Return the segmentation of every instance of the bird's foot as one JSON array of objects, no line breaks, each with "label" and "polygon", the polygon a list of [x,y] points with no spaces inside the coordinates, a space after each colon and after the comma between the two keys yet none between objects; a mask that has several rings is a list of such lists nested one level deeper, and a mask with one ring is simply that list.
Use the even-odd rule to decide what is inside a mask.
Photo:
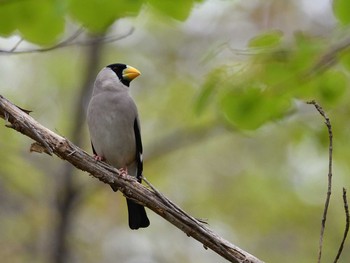
[{"label": "bird's foot", "polygon": [[128,172],[127,168],[122,168],[118,169],[118,171],[121,176],[125,176],[129,173]]},{"label": "bird's foot", "polygon": [[96,161],[103,161],[106,159],[102,156],[101,156],[94,154],[94,156],[93,156]]}]

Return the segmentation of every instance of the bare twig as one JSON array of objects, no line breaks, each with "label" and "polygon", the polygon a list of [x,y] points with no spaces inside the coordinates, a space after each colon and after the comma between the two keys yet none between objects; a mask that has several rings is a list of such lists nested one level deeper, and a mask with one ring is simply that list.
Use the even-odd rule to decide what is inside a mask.
[{"label": "bare twig", "polygon": [[348,204],[347,199],[347,193],[345,188],[343,188],[343,201],[345,214],[346,220],[346,224],[342,241],[335,259],[334,262],[335,263],[337,262],[340,257],[341,253],[342,253],[345,241],[346,240],[349,229],[350,219]]},{"label": "bare twig", "polygon": [[132,26],[129,31],[122,35],[118,35],[106,36],[105,35],[91,39],[83,41],[78,41],[73,44],[75,45],[84,46],[91,45],[97,42],[104,43],[109,43],[113,42],[118,41],[125,38],[129,36],[134,32],[134,28]]},{"label": "bare twig", "polygon": [[321,262],[322,250],[324,234],[325,229],[328,210],[331,195],[332,185],[332,164],[333,142],[333,136],[332,129],[330,121],[328,117],[322,108],[318,103],[313,100],[306,103],[310,104],[314,105],[314,106],[320,114],[325,120],[325,124],[326,124],[328,130],[329,140],[329,155],[328,176],[328,187],[326,197],[323,214],[321,225],[321,229],[319,245],[318,259],[318,263],[320,263]]},{"label": "bare twig", "polygon": [[19,40],[13,47],[10,51],[11,52],[15,52],[15,51],[20,44],[22,43],[23,39],[24,38],[20,38]]},{"label": "bare twig", "polygon": [[[217,235],[205,225],[193,217],[189,215],[175,204],[164,196],[160,198],[160,194],[144,186],[136,181],[135,178],[128,175],[122,176],[118,175],[115,168],[103,162],[96,162],[94,158],[66,139],[56,134],[40,124],[9,101],[0,95],[0,117],[8,116],[8,121],[12,124],[14,129],[37,141],[37,136],[33,133],[32,129],[36,129],[36,134],[40,135],[52,149],[53,153],[61,158],[66,160],[79,169],[87,172],[106,184],[117,185],[119,190],[127,197],[136,200],[141,204],[147,207],[187,234],[203,244],[204,248],[209,248],[229,261],[236,263],[262,263],[262,261],[245,251]],[[32,125],[24,125],[29,122]]]},{"label": "bare twig", "polygon": [[350,38],[346,37],[334,45],[329,48],[316,62],[305,74],[305,77],[310,77],[315,75],[315,74],[323,72],[334,65],[337,62],[339,53],[345,50],[350,48]]},{"label": "bare twig", "polygon": [[66,39],[50,47],[44,48],[38,48],[23,50],[15,50],[19,47],[18,46],[22,41],[17,42],[14,47],[9,50],[0,49],[0,54],[7,55],[25,54],[30,53],[37,53],[46,52],[58,49],[65,47],[77,45],[78,46],[85,46],[92,45],[97,42],[105,43],[109,43],[114,42],[120,40],[129,36],[133,33],[134,29],[135,28],[131,28],[129,31],[122,35],[114,36],[106,36],[108,37],[103,36],[99,38],[97,37],[93,40],[91,39],[83,41],[76,41],[76,40],[85,30],[84,28],[80,28]]}]

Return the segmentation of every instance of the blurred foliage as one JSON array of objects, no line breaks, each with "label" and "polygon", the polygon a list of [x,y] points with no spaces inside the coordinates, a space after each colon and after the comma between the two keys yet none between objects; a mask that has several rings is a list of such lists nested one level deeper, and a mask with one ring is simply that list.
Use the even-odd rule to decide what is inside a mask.
[{"label": "blurred foliage", "polygon": [[59,35],[63,33],[65,21],[64,20],[65,11],[63,9],[63,1],[58,1],[52,0],[48,1],[44,0],[37,0],[21,1],[9,0],[9,1],[0,1],[0,16],[2,17],[2,21],[6,21],[6,23],[1,23],[0,28],[0,35],[5,36],[10,36],[16,29],[20,32],[24,39],[39,44],[50,44],[58,40]]},{"label": "blurred foliage", "polygon": [[350,16],[349,12],[350,8],[350,4],[349,1],[345,0],[334,0],[333,3],[334,14],[337,18],[341,24],[342,23],[344,25],[349,25],[350,23]]},{"label": "blurred foliage", "polygon": [[[300,0],[236,1],[209,0],[205,1],[109,0],[49,0],[0,0],[0,35],[7,39],[0,39],[1,49],[11,50],[22,37],[25,41],[17,49],[32,47],[29,42],[40,45],[52,45],[81,26],[93,33],[109,32],[113,37],[132,27],[136,29],[131,36],[104,47],[101,67],[112,62],[125,62],[141,70],[142,76],[133,82],[131,90],[140,112],[145,153],[145,176],[161,191],[195,217],[207,219],[211,228],[225,238],[267,262],[311,262],[316,260],[322,211],[326,190],[328,159],[328,135],[322,119],[312,106],[304,103],[315,98],[324,108],[332,121],[334,140],[334,172],[333,191],[327,224],[323,257],[324,262],[332,261],[337,251],[345,224],[341,193],[342,186],[349,188],[350,128],[349,82],[350,52],[345,43],[349,31],[350,9],[346,0],[335,0],[323,12],[305,6],[307,1]],[[74,177],[83,193],[75,206],[71,232],[67,239],[71,253],[69,262],[149,262],[227,262],[150,212],[151,227],[142,231],[129,231],[124,198],[81,172]],[[0,129],[0,247],[1,262],[47,262],[48,254],[56,242],[50,236],[59,216],[55,203],[58,182],[62,178],[60,166],[62,162],[56,158],[27,153],[31,141],[9,129]],[[80,86],[88,63],[85,46],[73,46],[48,52],[3,57],[0,70],[1,94],[24,108],[34,110],[32,115],[47,127],[66,137],[70,132]],[[347,263],[350,258],[349,242],[347,241],[342,260]],[[88,135],[85,128],[85,149],[90,151]],[[80,36],[79,42],[84,44],[85,36]]]},{"label": "blurred foliage", "polygon": [[[198,98],[197,109],[203,110],[205,104],[217,101],[220,112],[228,122],[240,129],[256,129],[270,121],[278,120],[286,117],[292,109],[292,102],[296,99],[308,100],[315,99],[322,105],[327,106],[336,105],[342,102],[347,91],[350,81],[347,75],[347,67],[341,64],[337,67],[328,68],[327,64],[331,64],[336,58],[345,60],[350,53],[349,49],[340,55],[330,54],[322,64],[318,65],[319,60],[329,52],[330,47],[321,40],[315,37],[296,34],[288,44],[284,44],[280,32],[269,32],[253,38],[247,45],[251,48],[246,51],[252,55],[238,70],[234,65],[221,66],[208,75],[202,91]],[[215,92],[216,99],[207,100]]]},{"label": "blurred foliage", "polygon": [[0,16],[5,23],[0,23],[0,36],[8,36],[14,33],[17,29],[24,39],[37,44],[44,45],[52,44],[60,38],[64,30],[66,20],[68,19],[67,14],[78,23],[95,33],[101,33],[105,31],[118,19],[128,16],[134,16],[138,14],[143,4],[148,5],[154,8],[161,13],[172,18],[183,21],[189,16],[195,2],[200,2],[203,0],[183,0],[174,2],[170,0],[161,1],[157,0],[54,0],[28,0],[24,1],[10,0],[0,1]]}]

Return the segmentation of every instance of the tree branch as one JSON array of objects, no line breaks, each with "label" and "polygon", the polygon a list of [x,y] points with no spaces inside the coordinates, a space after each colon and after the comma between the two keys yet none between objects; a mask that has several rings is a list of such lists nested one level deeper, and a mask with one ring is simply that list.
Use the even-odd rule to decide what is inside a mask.
[{"label": "tree branch", "polygon": [[321,262],[322,250],[323,244],[323,240],[326,223],[327,216],[330,199],[331,195],[332,187],[332,164],[333,142],[333,137],[331,124],[329,119],[322,108],[315,100],[307,102],[309,104],[315,105],[314,106],[319,113],[324,119],[328,130],[329,140],[329,155],[328,176],[328,185],[325,203],[324,208],[321,225],[321,229],[319,245],[318,262],[319,263]]},{"label": "tree branch", "polygon": [[[189,215],[159,192],[148,188],[139,183],[132,176],[120,176],[117,169],[103,162],[96,162],[93,157],[72,143],[67,139],[60,136],[43,126],[22,110],[0,95],[0,116],[10,123],[10,127],[33,139],[43,147],[52,151],[52,153],[69,162],[79,169],[88,172],[94,177],[107,184],[117,185],[119,190],[127,197],[135,200],[153,211],[190,236],[202,243],[205,248],[209,248],[229,261],[236,263],[262,263],[262,261],[217,235],[198,220]],[[48,146],[42,146],[43,141]]]},{"label": "tree branch", "polygon": [[[324,233],[326,222],[332,187],[332,165],[333,155],[332,157],[333,151],[333,137],[332,128],[330,120],[322,108],[317,102],[313,101],[309,101],[308,104],[312,104],[324,119],[328,130],[329,140],[329,156],[328,179],[328,187],[325,204],[324,209],[321,226],[320,240],[319,244],[318,263],[322,262],[321,261],[323,241]],[[349,229],[349,224],[350,218],[347,199],[346,193],[346,189],[343,187],[343,200],[346,219],[346,223],[342,241],[337,254],[335,258],[334,263],[336,263],[340,257],[343,250],[343,248]]]},{"label": "tree branch", "polygon": [[334,263],[337,263],[343,250],[344,244],[347,237],[348,232],[349,230],[350,218],[348,204],[346,190],[347,189],[343,188],[343,200],[345,215],[345,221],[346,223],[344,232],[342,241],[338,250],[338,252],[335,258]]},{"label": "tree branch", "polygon": [[335,44],[321,56],[311,68],[306,72],[305,76],[308,77],[314,76],[315,74],[324,72],[325,71],[336,64],[338,60],[339,53],[344,51],[350,48],[350,38],[346,37]]},{"label": "tree branch", "polygon": [[93,45],[97,42],[104,43],[108,43],[117,41],[125,38],[129,36],[134,32],[134,28],[130,28],[130,30],[123,35],[113,36],[101,36],[100,38],[96,37],[93,39],[82,41],[76,41],[77,38],[84,32],[84,28],[80,28],[66,39],[52,46],[45,48],[37,48],[22,50],[17,50],[18,46],[22,43],[23,39],[21,39],[9,50],[0,49],[0,54],[9,55],[21,54],[36,53],[46,52],[66,47],[75,45],[80,46],[86,46]]}]

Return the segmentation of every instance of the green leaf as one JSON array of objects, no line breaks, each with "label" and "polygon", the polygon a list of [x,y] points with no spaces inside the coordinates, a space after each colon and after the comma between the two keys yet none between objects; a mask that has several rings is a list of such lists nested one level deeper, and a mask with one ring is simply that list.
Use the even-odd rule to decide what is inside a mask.
[{"label": "green leaf", "polygon": [[199,114],[202,112],[209,102],[209,99],[213,93],[213,92],[215,85],[214,83],[210,83],[208,82],[204,84],[198,98],[196,102],[195,109],[196,113]]},{"label": "green leaf", "polygon": [[64,11],[61,5],[64,5],[64,1],[54,0],[28,0],[24,1],[13,1],[0,5],[0,16],[3,22],[0,25],[0,34],[4,35],[8,35],[17,29],[25,40],[38,44],[43,45],[53,44],[64,30],[65,21],[64,20]]},{"label": "green leaf", "polygon": [[218,86],[225,78],[224,74],[226,73],[225,68],[221,67],[212,71],[208,76],[204,84],[201,88],[201,91],[197,99],[195,107],[196,114],[200,114],[209,103],[211,98],[212,98],[214,92]]},{"label": "green leaf", "polygon": [[350,50],[348,49],[346,50],[345,50],[339,54],[338,58],[340,62],[345,68],[348,71],[350,71]]},{"label": "green leaf", "polygon": [[330,70],[326,72],[318,79],[318,86],[317,88],[322,100],[328,103],[333,103],[337,102],[340,98],[342,98],[346,90],[348,82],[346,77],[345,74],[339,71],[334,70]]},{"label": "green leaf", "polygon": [[283,33],[280,31],[273,31],[269,32],[266,32],[253,38],[249,41],[248,46],[251,48],[259,48],[274,47],[280,44],[283,36]]},{"label": "green leaf", "polygon": [[30,0],[26,1],[21,1],[20,12],[18,19],[18,28],[21,33],[25,39],[31,42],[43,45],[52,44],[57,40],[59,36],[64,30],[65,21],[64,20],[64,15],[60,1],[56,0],[57,1],[51,0],[52,1],[44,0]]},{"label": "green leaf", "polygon": [[98,33],[104,32],[110,25],[114,23],[116,19],[124,17],[129,16],[137,15],[143,3],[143,0],[70,0],[69,10],[72,17],[77,20],[90,30],[93,32]]},{"label": "green leaf", "polygon": [[334,0],[333,3],[333,11],[335,16],[339,21],[341,24],[345,25],[349,25],[350,23],[350,1],[348,0]]},{"label": "green leaf", "polygon": [[259,89],[249,89],[247,90],[234,90],[226,94],[223,98],[221,102],[221,107],[225,117],[231,124],[238,128],[251,130],[256,129],[263,123],[263,120],[259,117],[257,113],[261,107],[262,103]]},{"label": "green leaf", "polygon": [[226,119],[230,123],[237,128],[249,130],[254,130],[270,121],[279,119],[285,116],[286,112],[289,110],[291,103],[288,97],[274,96],[258,87],[250,87],[245,89],[234,89],[224,95],[221,101],[221,109]]},{"label": "green leaf", "polygon": [[148,0],[148,3],[153,7],[162,13],[175,19],[182,21],[186,20],[190,14],[194,5],[195,1],[191,0],[176,0],[178,1],[170,0]]},{"label": "green leaf", "polygon": [[13,2],[0,4],[0,16],[2,21],[0,24],[0,35],[5,36],[9,36],[16,28],[17,20],[19,9],[19,1],[18,1]]},{"label": "green leaf", "polygon": [[262,81],[268,85],[273,87],[278,86],[276,89],[280,89],[280,85],[281,86],[285,89],[290,86],[295,82],[294,80],[296,76],[295,77],[295,72],[294,72],[288,68],[288,63],[281,63],[277,61],[271,61],[269,62],[268,62],[262,66],[262,71],[258,77]]},{"label": "green leaf", "polygon": [[319,57],[321,52],[324,50],[324,45],[323,41],[312,36],[309,36],[298,32],[295,36],[295,46],[290,58],[289,65],[290,63],[290,68],[294,70],[297,75],[308,69],[312,66]]}]

